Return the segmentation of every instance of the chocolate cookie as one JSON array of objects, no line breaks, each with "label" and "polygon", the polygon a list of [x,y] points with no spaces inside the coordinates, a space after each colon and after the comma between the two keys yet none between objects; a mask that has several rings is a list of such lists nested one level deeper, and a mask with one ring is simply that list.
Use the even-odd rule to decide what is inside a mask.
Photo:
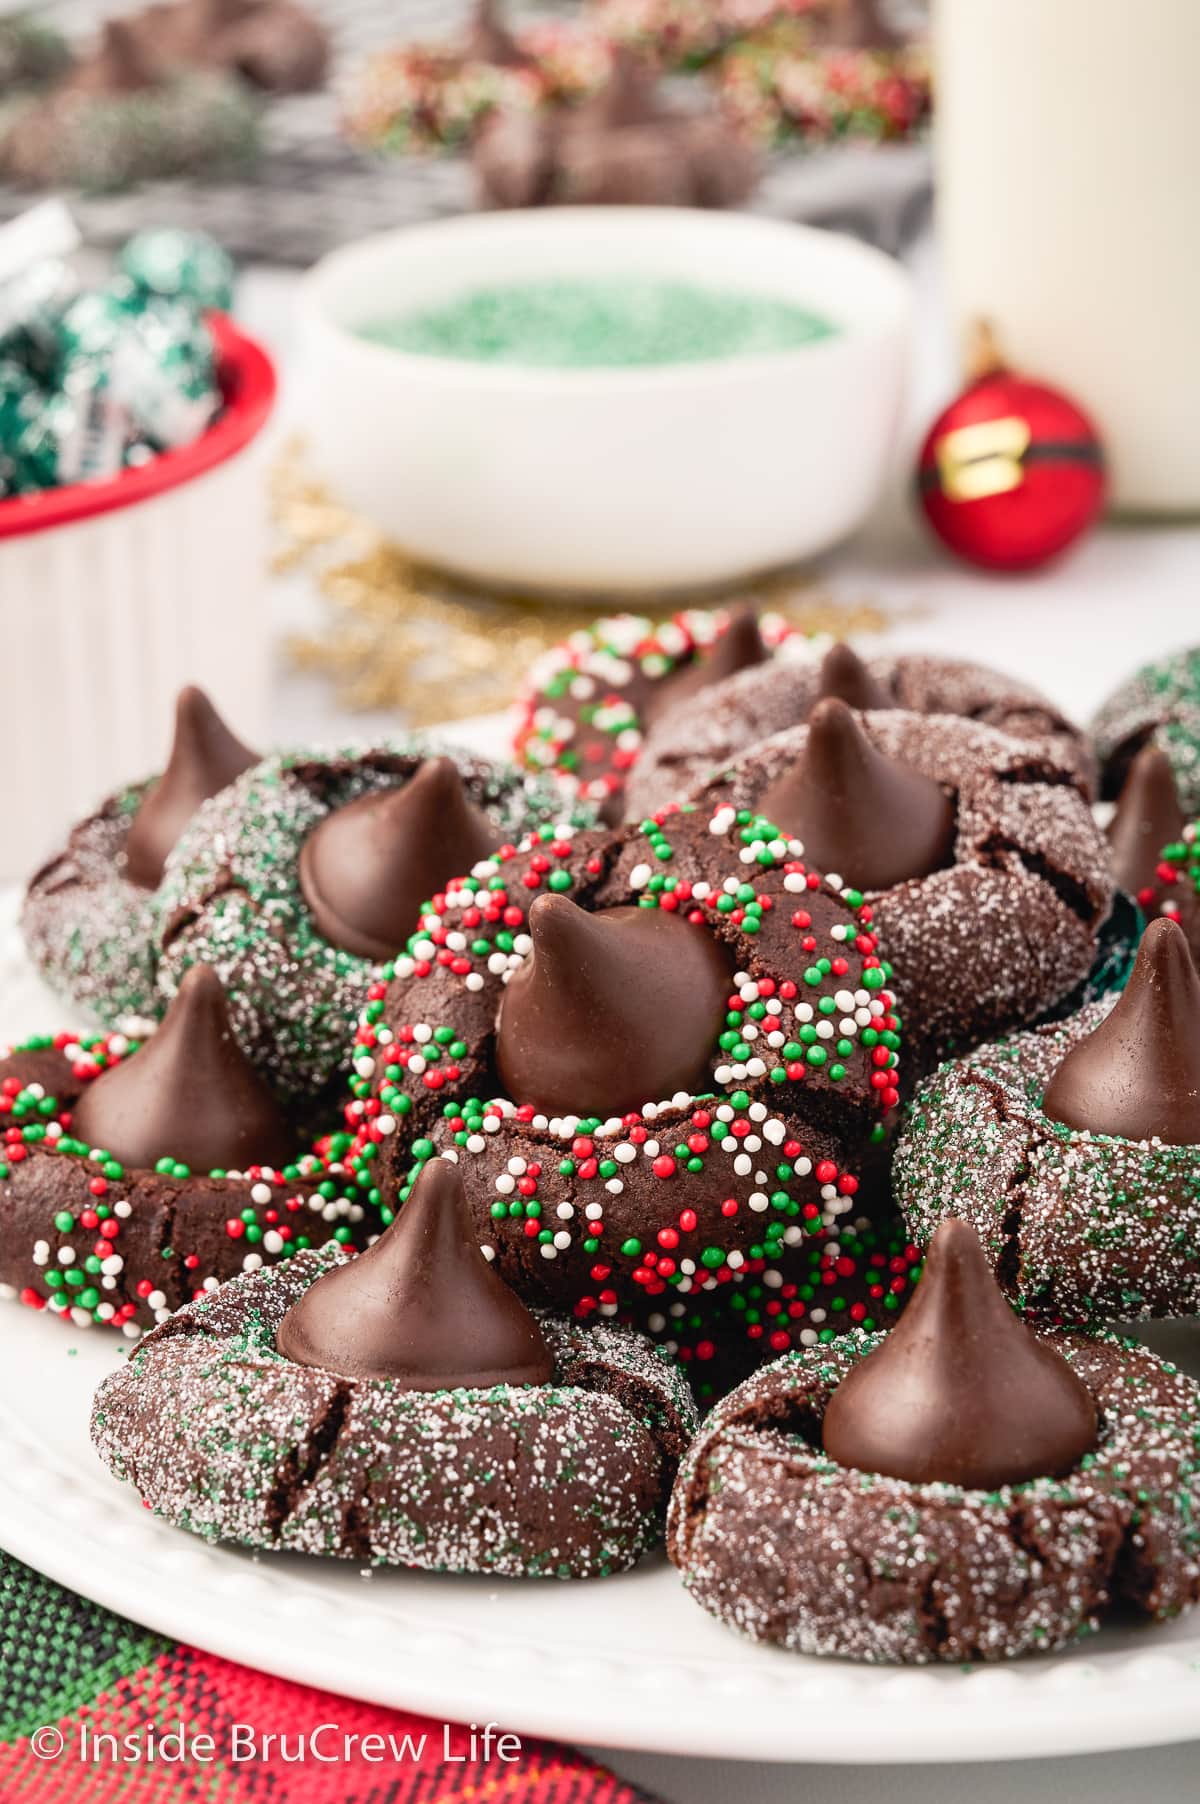
[{"label": "chocolate cookie", "polygon": [[1178,927],[1160,920],[1147,929],[1128,988],[1059,1023],[986,1046],[938,1071],[917,1093],[893,1167],[897,1198],[915,1240],[924,1241],[938,1221],[952,1214],[974,1224],[1005,1291],[1028,1313],[1053,1320],[1077,1321],[1200,1314],[1200,984]]},{"label": "chocolate cookie", "polygon": [[809,723],[762,742],[693,795],[694,806],[718,820],[755,809],[796,840],[809,858],[869,910],[870,923],[895,972],[909,1046],[916,1070],[955,1046],[966,1047],[1049,1009],[1088,975],[1113,897],[1107,852],[1075,770],[1057,761],[1043,742],[1019,741],[993,728],[947,715],[925,716],[897,709],[856,714],[840,699],[820,701]]},{"label": "chocolate cookie", "polygon": [[634,819],[686,794],[767,737],[803,724],[818,701],[831,695],[862,711],[895,708],[922,715],[955,715],[1040,744],[1056,767],[1080,776],[1089,795],[1095,787],[1095,764],[1085,735],[1033,687],[978,664],[918,655],[879,655],[861,661],[847,645],[836,644],[820,659],[790,656],[732,676],[707,690],[701,702],[665,705],[652,723],[628,789],[628,810]]},{"label": "chocolate cookie", "polygon": [[479,1256],[451,1167],[434,1165],[403,1218],[367,1253],[350,1260],[339,1247],[300,1254],[286,1265],[244,1276],[185,1308],[149,1338],[97,1392],[91,1434],[102,1459],[161,1516],[208,1539],[429,1570],[556,1578],[598,1577],[626,1569],[659,1539],[671,1481],[696,1419],[682,1375],[638,1335],[604,1325],[586,1331],[557,1317],[529,1315]]},{"label": "chocolate cookie", "polygon": [[372,973],[409,937],[422,903],[494,848],[517,840],[530,827],[558,819],[563,799],[551,786],[506,766],[410,739],[370,748],[279,754],[255,767],[203,808],[173,854],[159,898],[161,997],[169,999],[194,963],[212,965],[228,990],[235,1030],[245,1051],[285,1098],[312,1099],[336,1078]]},{"label": "chocolate cookie", "polygon": [[970,1229],[948,1223],[939,1234],[914,1301],[891,1336],[852,1333],[829,1345],[788,1356],[765,1368],[717,1406],[692,1444],[671,1499],[667,1549],[696,1600],[734,1629],[793,1651],[879,1662],[992,1660],[1064,1646],[1118,1607],[1163,1620],[1200,1599],[1200,1388],[1134,1342],[1057,1332],[1035,1337],[1010,1313],[994,1288]]},{"label": "chocolate cookie", "polygon": [[135,1339],[179,1305],[235,1273],[253,1270],[329,1240],[361,1245],[376,1220],[364,1205],[358,1174],[341,1161],[352,1136],[338,1134],[308,1153],[236,1046],[216,978],[199,966],[188,977],[158,1031],[141,1047],[119,1035],[84,1041],[68,1035],[28,1042],[0,1062],[0,1116],[6,1127],[0,1160],[0,1290],[35,1308],[46,1308],[80,1327],[107,1325]]},{"label": "chocolate cookie", "polygon": [[472,163],[482,203],[503,208],[560,204],[727,207],[739,205],[751,194],[760,174],[760,161],[747,136],[734,130],[720,110],[673,106],[660,91],[657,72],[642,58],[618,47],[614,50],[610,77],[603,87],[574,106],[537,112],[526,101],[499,107],[486,118],[475,141]]},{"label": "chocolate cookie", "polygon": [[131,786],[106,799],[95,813],[72,829],[65,847],[44,864],[31,881],[24,901],[21,925],[31,958],[53,989],[106,1024],[154,1020],[162,1010],[156,995],[158,892],[167,855],[199,805],[255,762],[255,756],[227,729],[203,691],[186,687],[177,698],[173,745],[163,775]]},{"label": "chocolate cookie", "polygon": [[1146,925],[1146,916],[1136,902],[1120,888],[1114,891],[1112,908],[1098,934],[1096,957],[1086,977],[1060,1000],[1031,1019],[1028,1024],[1032,1027],[1066,1019],[1088,1005],[1124,988],[1132,971],[1138,947]]},{"label": "chocolate cookie", "polygon": [[625,815],[625,786],[637,762],[650,723],[664,706],[693,697],[698,689],[759,664],[781,646],[799,640],[777,616],[758,619],[746,609],[732,615],[688,609],[657,625],[647,617],[630,614],[601,618],[540,658],[531,669],[528,687],[518,701],[514,745],[516,760],[535,772],[553,774],[567,795],[595,805],[605,821],[617,822]]},{"label": "chocolate cookie", "polygon": [[1105,701],[1092,722],[1091,733],[1101,767],[1103,795],[1115,798],[1125,782],[1136,754],[1149,742],[1156,745],[1165,753],[1173,773],[1180,807],[1189,816],[1200,812],[1200,647],[1193,647],[1140,669]]},{"label": "chocolate cookie", "polygon": [[829,887],[748,814],[679,812],[641,831],[544,833],[519,853],[505,848],[434,902],[406,951],[370,989],[355,1046],[352,1087],[364,1110],[359,1149],[366,1153],[380,1118],[393,1130],[379,1149],[384,1214],[408,1194],[407,1154],[416,1168],[442,1148],[456,1152],[481,1241],[525,1300],[592,1313],[609,1307],[660,1307],[651,1300],[727,1282],[746,1260],[823,1230],[853,1210],[858,1162],[898,1098],[899,1031],[888,974],[861,908]]}]

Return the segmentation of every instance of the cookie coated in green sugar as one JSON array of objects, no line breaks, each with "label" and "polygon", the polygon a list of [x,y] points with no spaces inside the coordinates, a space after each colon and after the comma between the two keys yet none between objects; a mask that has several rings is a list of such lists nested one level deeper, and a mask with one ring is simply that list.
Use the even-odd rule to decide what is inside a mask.
[{"label": "cookie coated in green sugar", "polygon": [[1064,1059],[1109,1018],[1121,998],[1111,994],[1062,1021],[982,1046],[965,1058],[946,1063],[917,1091],[892,1168],[895,1195],[914,1241],[924,1245],[942,1219],[955,1216],[974,1226],[1004,1290],[1023,1312],[1040,1319],[1081,1322],[1200,1314],[1200,1145],[1174,1145],[1078,1130],[1050,1117],[1042,1106],[1047,1086]]},{"label": "cookie coated in green sugar", "polygon": [[1169,1619],[1200,1598],[1200,1392],[1195,1382],[1133,1341],[1059,1332],[1042,1336],[1091,1391],[1099,1420],[1099,1442],[1068,1473],[985,1489],[893,1478],[840,1465],[821,1448],[824,1413],[839,1384],[882,1343],[884,1337],[856,1332],[828,1344],[788,1355],[759,1372],[716,1406],[688,1451],[673,1493],[668,1522],[668,1553],[696,1602],[741,1635],[798,1652],[882,1663],[990,1660],[1053,1650],[1093,1631],[1118,1604],[1148,1618]]},{"label": "cookie coated in green sugar", "polygon": [[275,1346],[282,1319],[314,1282],[348,1257],[329,1247],[235,1280],[185,1308],[146,1339],[126,1365],[102,1383],[93,1408],[92,1439],[103,1461],[162,1518],[209,1540],[428,1570],[546,1578],[597,1578],[626,1569],[658,1541],[676,1466],[695,1426],[695,1412],[683,1376],[639,1335],[606,1326],[586,1330],[550,1314],[537,1318],[555,1367],[549,1383],[419,1392],[382,1378],[349,1378],[288,1360]]},{"label": "cookie coated in green sugar", "polygon": [[[174,995],[186,970],[194,963],[211,964],[225,983],[236,1034],[244,1050],[284,1098],[311,1099],[339,1076],[368,984],[380,967],[370,959],[330,942],[317,924],[302,887],[300,857],[305,841],[329,816],[368,795],[404,788],[429,758],[452,759],[468,801],[486,815],[500,838],[515,843],[530,829],[561,820],[566,806],[560,793],[544,780],[460,750],[410,736],[368,746],[293,751],[269,757],[201,808],[170,857],[160,899],[159,1009]],[[572,816],[590,818],[590,809],[576,804]]]},{"label": "cookie coated in green sugar", "polygon": [[131,1028],[155,1018],[161,1011],[155,991],[160,885],[167,855],[201,803],[255,763],[257,755],[234,735],[203,691],[187,684],[174,699],[174,736],[160,774],[117,791],[70,831],[65,844],[32,876],[23,902],[21,925],[31,958],[49,984],[78,1009],[87,1009],[105,1025]]},{"label": "cookie coated in green sugar", "polygon": [[158,894],[127,880],[120,865],[130,827],[152,784],[151,780],[129,786],[106,799],[95,813],[72,828],[65,847],[46,862],[32,877],[22,908],[21,927],[30,956],[48,985],[68,1002],[107,1024],[153,1019],[162,1011],[155,990]]},{"label": "cookie coated in green sugar", "polygon": [[1200,813],[1200,646],[1194,646],[1142,667],[1106,699],[1091,724],[1092,739],[1101,764],[1104,796],[1115,797],[1121,788],[1135,754],[1150,740],[1162,748],[1170,761],[1181,806],[1187,814]]}]

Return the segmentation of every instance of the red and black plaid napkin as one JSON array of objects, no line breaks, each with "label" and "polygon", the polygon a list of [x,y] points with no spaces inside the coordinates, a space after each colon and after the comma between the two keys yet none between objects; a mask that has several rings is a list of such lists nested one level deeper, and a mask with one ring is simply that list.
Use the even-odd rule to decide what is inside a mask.
[{"label": "red and black plaid napkin", "polygon": [[[468,1730],[282,1681],[140,1629],[0,1553],[0,1804],[308,1804],[654,1804],[652,1799],[572,1749],[522,1737],[519,1746],[471,1750]],[[183,1759],[176,1738],[181,1728],[187,1739]]]}]

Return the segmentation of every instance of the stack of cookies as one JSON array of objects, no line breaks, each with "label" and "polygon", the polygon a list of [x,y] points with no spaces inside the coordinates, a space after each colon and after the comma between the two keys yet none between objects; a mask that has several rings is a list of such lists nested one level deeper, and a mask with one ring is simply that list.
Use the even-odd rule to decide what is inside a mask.
[{"label": "stack of cookies", "polygon": [[[990,1658],[1063,1645],[1120,1605],[1164,1618],[1200,1599],[1200,1389],[1113,1324],[1200,1311],[1199,653],[1136,675],[1085,733],[1029,685],[937,656],[859,657],[754,618],[691,613],[657,625],[630,615],[600,621],[546,659],[518,706],[513,766],[417,740],[255,755],[189,690],[164,772],[105,801],[29,884],[23,923],[35,962],[97,1029],[13,1047],[0,1068],[0,1282],[29,1306],[137,1343],[96,1397],[92,1434],[102,1458],[165,1518],[211,1538],[370,1562],[522,1576],[595,1577],[629,1567],[661,1538],[697,1600],[741,1632],[808,1653],[887,1661]],[[1107,834],[1097,822],[1101,796],[1118,798]]]}]

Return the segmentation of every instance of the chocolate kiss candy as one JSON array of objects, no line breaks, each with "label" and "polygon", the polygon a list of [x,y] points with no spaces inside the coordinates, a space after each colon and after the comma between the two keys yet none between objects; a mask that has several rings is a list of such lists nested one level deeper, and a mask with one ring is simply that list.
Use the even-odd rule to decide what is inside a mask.
[{"label": "chocolate kiss candy", "polygon": [[503,67],[524,67],[530,60],[503,22],[497,0],[479,0],[464,47],[464,59]]},{"label": "chocolate kiss candy", "polygon": [[837,697],[857,711],[891,709],[894,705],[892,700],[856,653],[846,643],[838,642],[825,654],[820,667],[817,698]]},{"label": "chocolate kiss candy", "polygon": [[533,901],[527,921],[534,948],[506,986],[498,1022],[497,1063],[508,1096],[547,1113],[608,1116],[628,1112],[683,1091],[710,1090],[709,1062],[722,1026],[732,981],[727,957],[706,929],[661,910],[626,906],[591,915],[562,895],[545,894]]},{"label": "chocolate kiss candy", "polygon": [[655,688],[646,710],[647,719],[741,670],[763,663],[769,655],[762,638],[755,609],[747,607],[734,611],[725,629],[709,650]]},{"label": "chocolate kiss candy", "polygon": [[302,891],[321,934],[335,946],[379,963],[395,955],[416,929],[421,907],[452,877],[464,875],[499,847],[503,837],[486,815],[469,803],[455,762],[443,757],[425,761],[404,786],[363,796],[326,816],[300,848],[299,872]]},{"label": "chocolate kiss candy", "polygon": [[90,1147],[104,1149],[128,1169],[153,1169],[159,1160],[169,1156],[197,1173],[246,1169],[251,1163],[281,1167],[292,1152],[292,1138],[279,1103],[244,1056],[233,1034],[221,982],[212,968],[198,964],[187,971],[157,1031],[136,1054],[89,1083],[74,1109],[70,1134]]},{"label": "chocolate kiss candy", "polygon": [[147,888],[156,888],[161,879],[166,858],[200,805],[257,762],[256,756],[226,726],[203,690],[189,685],[180,691],[176,701],[174,739],[166,768],[139,808],[127,835],[125,874],[131,882]]},{"label": "chocolate kiss candy", "polygon": [[1095,1030],[1069,1052],[1050,1079],[1041,1104],[1045,1115],[1073,1129],[1138,1141],[1156,1138],[1168,1145],[1200,1145],[1200,984],[1183,931],[1176,922],[1160,917],[1144,932],[1129,983],[1114,1008]]},{"label": "chocolate kiss candy", "polygon": [[1186,819],[1180,803],[1169,758],[1161,748],[1151,742],[1143,747],[1132,762],[1108,829],[1113,873],[1120,886],[1134,897],[1154,885],[1163,849],[1180,838]]},{"label": "chocolate kiss candy", "polygon": [[545,1384],[553,1377],[553,1361],[536,1321],[482,1254],[471,1221],[460,1175],[455,1165],[439,1157],[426,1164],[395,1221],[367,1251],[318,1278],[284,1317],[277,1334],[277,1349],[290,1360],[353,1378],[390,1378],[403,1389],[422,1392]]},{"label": "chocolate kiss candy", "polygon": [[786,833],[801,839],[808,862],[819,871],[835,873],[859,890],[883,890],[942,868],[950,861],[955,831],[954,807],[939,784],[908,765],[885,756],[872,745],[851,708],[842,700],[832,696],[817,703],[810,715],[806,748],[797,763],[774,781],[756,803],[759,813]]},{"label": "chocolate kiss candy", "polygon": [[133,19],[117,19],[106,22],[98,51],[90,63],[83,65],[76,78],[79,85],[96,93],[132,93],[160,86],[164,78],[163,70]]},{"label": "chocolate kiss candy", "polygon": [[604,86],[565,116],[564,125],[578,137],[658,122],[671,116],[661,102],[656,75],[647,62],[626,47],[619,47],[613,55],[610,78]]},{"label": "chocolate kiss candy", "polygon": [[953,1217],[940,1224],[929,1247],[923,1274],[905,1313],[877,1350],[850,1371],[829,1400],[823,1423],[824,1451],[841,1465],[917,1483],[939,1482],[987,1491],[1033,1478],[1065,1475],[1096,1445],[1098,1426],[1094,1399],[1064,1358],[1018,1319],[998,1287],[973,1228]]}]

